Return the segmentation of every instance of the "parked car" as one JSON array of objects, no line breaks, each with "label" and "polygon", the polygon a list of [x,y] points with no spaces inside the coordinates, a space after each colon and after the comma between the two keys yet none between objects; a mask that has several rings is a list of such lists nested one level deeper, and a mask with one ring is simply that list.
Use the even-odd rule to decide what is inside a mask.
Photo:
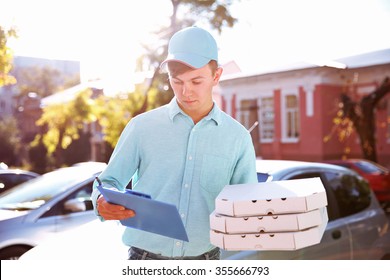
[{"label": "parked car", "polygon": [[[276,160],[258,160],[257,164],[258,182],[298,179],[319,177],[323,183],[326,191],[328,202],[327,208],[329,220],[324,234],[320,243],[312,246],[293,251],[228,251],[222,250],[221,259],[266,259],[330,259],[334,260],[343,259],[390,259],[390,244],[389,221],[369,186],[367,181],[354,171],[340,166],[322,163]],[[125,259],[128,248],[122,244],[120,236],[123,228],[120,223],[107,223],[96,220],[55,237],[49,241],[37,246],[23,255],[20,259],[35,260],[53,259],[57,260],[76,259]]]},{"label": "parked car", "polygon": [[55,235],[36,246],[25,253],[18,259],[23,260],[50,260],[59,261],[63,260],[82,261],[105,260],[103,261],[113,260],[122,261],[127,259],[128,251],[128,247],[122,243],[122,235],[124,228],[120,222],[116,221],[107,221],[103,222],[95,218],[94,220],[74,228]]},{"label": "parked car", "polygon": [[41,175],[34,172],[18,169],[0,169],[0,193],[12,188],[17,185],[37,177]]},{"label": "parked car", "polygon": [[333,260],[344,259],[390,259],[390,243],[389,220],[380,206],[367,181],[353,170],[332,164],[281,160],[262,160],[257,162],[257,169],[259,182],[286,180],[319,177],[324,185],[327,196],[328,204],[327,208],[329,220],[320,244],[292,251],[223,251],[221,256],[225,259],[311,259],[317,260],[322,259],[329,259]]},{"label": "parked car", "polygon": [[90,162],[75,166],[63,168],[47,173],[36,178],[21,184],[8,191],[3,192],[0,196],[0,259],[17,259],[24,253],[45,240],[54,235],[69,229],[79,226],[92,220],[96,219],[90,198],[92,190],[92,183],[94,179],[105,167],[105,163]]},{"label": "parked car", "polygon": [[379,202],[383,205],[390,205],[390,170],[383,166],[377,163],[368,160],[362,159],[346,159],[344,160],[327,160],[328,163],[334,164],[346,167],[351,169],[355,171],[363,177],[369,181],[370,185],[374,192]]}]

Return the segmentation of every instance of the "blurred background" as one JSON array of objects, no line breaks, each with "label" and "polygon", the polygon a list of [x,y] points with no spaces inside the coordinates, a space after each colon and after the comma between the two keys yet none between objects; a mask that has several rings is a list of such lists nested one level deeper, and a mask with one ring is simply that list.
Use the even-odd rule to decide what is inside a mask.
[{"label": "blurred background", "polygon": [[[90,1],[0,0],[1,53],[0,112],[0,136],[3,147],[0,151],[0,162],[41,173],[83,161],[107,161],[125,124],[135,115],[167,103],[173,95],[164,73],[159,72],[158,66],[166,54],[167,41],[171,34],[185,26],[196,25],[206,28],[216,37],[220,51],[220,62],[224,69],[224,77],[215,93],[215,100],[223,109],[249,128],[258,123],[252,133],[257,156],[263,158],[301,159],[314,161],[350,157],[366,158],[386,166],[390,166],[388,85],[385,80],[389,72],[389,55],[390,41],[386,35],[390,20],[390,0],[335,1],[284,0],[268,1],[259,0],[205,1],[150,0],[138,1]],[[385,85],[384,91],[370,107],[372,111],[362,114],[362,98]],[[303,128],[313,125],[319,129],[313,133]]]},{"label": "blurred background", "polygon": [[[135,116],[168,103],[174,97],[165,73],[160,72],[159,65],[166,56],[168,39],[181,28],[194,25],[208,29],[217,39],[223,75],[213,94],[216,104],[250,131],[258,160],[258,177],[279,180],[320,177],[328,194],[329,223],[321,244],[292,254],[269,255],[240,253],[233,258],[332,259],[390,259],[389,215],[390,211],[390,42],[388,34],[390,23],[390,0],[147,0],[137,1],[115,0],[0,0],[0,259],[17,259],[28,251],[31,259],[79,258],[92,259],[102,257],[100,244],[116,259],[126,252],[118,237],[116,246],[105,237],[112,232],[120,233],[123,228],[105,223],[106,232],[92,210],[91,193],[93,180],[104,169],[124,127]],[[44,241],[62,232],[71,232],[75,235],[45,245]],[[79,226],[95,222],[84,229]]]}]

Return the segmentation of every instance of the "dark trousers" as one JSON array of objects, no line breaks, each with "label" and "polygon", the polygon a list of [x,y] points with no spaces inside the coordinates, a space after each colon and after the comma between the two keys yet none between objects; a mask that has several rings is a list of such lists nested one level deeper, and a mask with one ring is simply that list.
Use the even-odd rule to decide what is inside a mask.
[{"label": "dark trousers", "polygon": [[198,256],[194,256],[174,257],[168,257],[153,253],[136,247],[130,247],[129,251],[128,252],[128,259],[131,260],[219,260],[220,258],[220,250],[219,248],[215,248],[205,253]]}]

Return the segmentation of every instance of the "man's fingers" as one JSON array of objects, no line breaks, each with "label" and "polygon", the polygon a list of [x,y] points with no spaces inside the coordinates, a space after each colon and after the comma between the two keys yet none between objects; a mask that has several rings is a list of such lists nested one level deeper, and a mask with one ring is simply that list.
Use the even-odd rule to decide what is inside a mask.
[{"label": "man's fingers", "polygon": [[130,209],[126,209],[126,208],[120,205],[112,204],[107,202],[103,197],[99,197],[98,201],[97,202],[97,209],[99,213],[104,219],[109,220],[121,220],[133,217],[135,216],[135,212],[134,211]]},{"label": "man's fingers", "polygon": [[101,216],[106,220],[122,220],[134,217],[135,215],[134,211],[130,210],[126,210],[115,212],[107,212],[101,213]]}]

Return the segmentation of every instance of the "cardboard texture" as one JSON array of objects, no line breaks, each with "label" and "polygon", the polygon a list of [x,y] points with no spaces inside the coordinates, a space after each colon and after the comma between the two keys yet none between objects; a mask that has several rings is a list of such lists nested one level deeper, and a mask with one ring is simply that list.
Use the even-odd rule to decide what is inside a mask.
[{"label": "cardboard texture", "polygon": [[327,224],[328,218],[326,211],[324,211],[323,220],[320,226],[313,227],[300,231],[266,233],[236,234],[228,234],[212,230],[210,232],[210,242],[216,246],[226,250],[295,250],[314,245],[320,243]]},{"label": "cardboard texture", "polygon": [[212,230],[214,230],[225,233],[250,233],[273,232],[300,231],[312,227],[321,225],[324,219],[323,217],[326,213],[326,208],[322,208],[313,210],[309,212],[293,214],[279,214],[263,216],[233,217],[218,214],[214,211],[210,216],[210,226]]},{"label": "cardboard texture", "polygon": [[325,190],[320,178],[311,178],[307,179],[301,179],[250,184],[231,185],[225,186],[216,199],[216,207],[215,211],[220,214],[231,216],[250,216],[274,214],[279,214],[302,213],[312,211],[312,210],[327,206],[327,200]]},{"label": "cardboard texture", "polygon": [[225,187],[217,197],[215,210],[210,216],[210,242],[216,246],[226,250],[295,250],[314,245],[320,243],[328,221],[326,192],[320,178],[301,179],[269,182],[253,184],[229,185]]}]

